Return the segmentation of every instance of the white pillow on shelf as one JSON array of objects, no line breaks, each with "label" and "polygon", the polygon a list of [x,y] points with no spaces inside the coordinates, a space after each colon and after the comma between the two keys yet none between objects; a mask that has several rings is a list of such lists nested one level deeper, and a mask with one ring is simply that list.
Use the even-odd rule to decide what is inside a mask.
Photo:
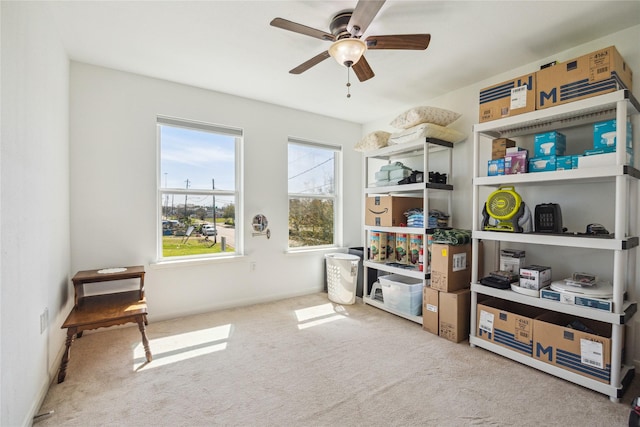
[{"label": "white pillow on shelf", "polygon": [[392,145],[410,142],[418,139],[427,138],[434,138],[453,143],[456,143],[466,139],[466,135],[460,131],[442,126],[437,125],[430,123],[423,123],[400,132],[391,134],[388,141],[388,145]]},{"label": "white pillow on shelf", "polygon": [[422,123],[430,123],[442,126],[447,126],[459,118],[462,114],[437,107],[419,106],[408,110],[396,117],[390,124],[392,127],[399,129],[407,129]]},{"label": "white pillow on shelf", "polygon": [[370,133],[363,138],[355,145],[354,149],[357,151],[368,151],[388,146],[388,139],[391,134],[388,132],[379,130]]}]

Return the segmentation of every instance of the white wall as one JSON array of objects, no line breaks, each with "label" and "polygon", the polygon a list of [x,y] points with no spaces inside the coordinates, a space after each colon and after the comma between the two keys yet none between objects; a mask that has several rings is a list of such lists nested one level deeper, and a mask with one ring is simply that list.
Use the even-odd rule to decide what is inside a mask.
[{"label": "white wall", "polygon": [[[344,161],[344,247],[360,246],[360,157],[352,148],[361,136],[361,125],[196,88],[80,63],[71,62],[71,89],[70,126],[71,146],[71,213],[72,271],[110,266],[141,264],[147,266],[146,289],[151,321],[221,308],[287,297],[323,290],[323,252],[286,254],[288,238],[287,164],[287,140],[289,136],[343,146]],[[255,237],[247,230],[244,243],[246,256],[235,259],[165,265],[155,265],[157,200],[156,189],[156,115],[162,115],[236,127],[244,129],[244,216],[237,219],[247,228],[254,214],[263,213],[268,217],[272,238]],[[256,262],[256,271],[250,272],[249,262]]]},{"label": "white wall", "polygon": [[[147,290],[152,320],[317,291],[322,287],[322,253],[285,255],[287,227],[286,174],[286,142],[288,135],[344,145],[345,247],[362,245],[361,155],[351,149],[360,136],[378,128],[390,130],[387,124],[399,111],[390,111],[388,119],[363,126],[240,98],[78,63],[70,64],[49,19],[46,3],[1,2],[1,84],[0,207],[0,246],[1,256],[0,291],[0,425],[29,425],[56,369],[65,336],[59,328],[70,308],[72,293],[69,276],[80,269],[129,264],[148,265]],[[156,154],[155,115],[160,114],[240,127],[245,130],[245,227],[253,214],[260,212],[269,216],[272,239],[245,236],[246,257],[230,261],[163,267],[154,266],[156,204],[155,183]],[[452,126],[469,133],[477,115],[477,98],[480,88],[530,71],[553,57],[536,62],[424,103],[455,109],[465,115]],[[470,227],[470,174],[471,144],[468,140],[455,146],[455,227]],[[640,70],[640,26],[558,54],[561,61],[614,43],[634,70]],[[40,334],[40,315],[46,307],[49,311],[49,328]],[[640,342],[628,346],[639,359]],[[248,271],[251,260],[257,263],[256,273]],[[637,77],[633,92],[639,94]],[[635,331],[640,321],[636,315]]]},{"label": "white wall", "polygon": [[[478,120],[478,98],[480,89],[515,77],[536,71],[542,65],[554,60],[565,61],[611,45],[615,46],[632,70],[636,71],[632,92],[636,97],[640,96],[640,32],[639,25],[557,54],[503,73],[434,99],[425,99],[423,104],[441,107],[462,113],[462,117],[449,126],[470,135],[465,141],[457,144],[454,149],[453,183],[454,187],[453,227],[471,229],[472,168],[473,146],[472,127]],[[537,203],[558,202],[562,207],[564,224],[572,231],[583,230],[587,223],[600,222],[609,230],[613,231],[613,221],[612,210],[603,210],[603,206],[613,202],[612,186],[608,185],[563,187],[554,193],[549,187],[533,190],[517,189],[532,209]],[[611,277],[613,257],[600,251],[571,250],[542,246],[527,246],[527,262],[552,266],[555,281],[574,271],[592,271],[604,277]],[[636,365],[640,370],[640,339],[636,339],[640,326],[640,315],[635,317],[628,334],[627,347]],[[388,125],[402,110],[390,112],[388,117],[364,125],[364,134],[377,130],[395,131]],[[636,275],[631,279],[630,298],[637,300],[640,295],[640,270],[636,269]],[[637,114],[633,119],[636,145],[636,165],[638,165],[640,118]],[[640,250],[636,249],[636,266],[640,265],[637,258],[640,254]],[[489,265],[493,259],[485,252]],[[406,105],[407,109],[416,105]]]},{"label": "white wall", "polygon": [[[1,346],[0,391],[0,426],[28,425],[48,388],[50,375],[57,369],[55,360],[63,344],[64,334],[60,329],[69,295],[70,244],[69,239],[68,80],[68,59],[51,24],[45,7],[39,4],[2,2],[0,6],[2,47],[1,52],[2,73],[0,171],[0,203],[2,207],[0,245],[2,264],[0,279]],[[46,307],[49,312],[49,326],[41,335],[40,316]]]}]

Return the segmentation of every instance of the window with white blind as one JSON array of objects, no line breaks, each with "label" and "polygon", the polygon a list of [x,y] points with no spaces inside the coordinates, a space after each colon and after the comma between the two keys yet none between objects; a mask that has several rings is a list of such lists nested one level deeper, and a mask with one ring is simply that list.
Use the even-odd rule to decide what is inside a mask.
[{"label": "window with white blind", "polygon": [[340,174],[341,168],[341,147],[289,138],[288,147],[288,191],[289,213],[289,248],[294,249],[333,246],[338,245],[341,240],[341,211],[342,207]]},{"label": "window with white blind", "polygon": [[242,130],[199,122],[163,117],[157,117],[157,129],[159,149],[158,186],[159,219],[158,234],[158,259],[217,257],[241,253],[242,221],[236,221],[240,212],[241,170],[241,156]]}]

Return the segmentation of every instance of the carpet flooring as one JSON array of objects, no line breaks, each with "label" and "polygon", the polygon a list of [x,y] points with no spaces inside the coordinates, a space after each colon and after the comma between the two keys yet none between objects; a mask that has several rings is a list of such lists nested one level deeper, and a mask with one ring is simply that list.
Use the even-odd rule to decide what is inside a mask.
[{"label": "carpet flooring", "polygon": [[39,412],[55,411],[37,421],[34,426],[389,426],[627,426],[631,399],[640,393],[637,378],[620,403],[612,403],[608,397],[465,343],[456,344],[422,330],[421,326],[360,302],[343,306],[331,303],[324,292],[273,302],[150,323],[147,329],[154,360],[146,364],[137,327],[113,328],[85,334],[73,344],[65,382],[52,384]]}]

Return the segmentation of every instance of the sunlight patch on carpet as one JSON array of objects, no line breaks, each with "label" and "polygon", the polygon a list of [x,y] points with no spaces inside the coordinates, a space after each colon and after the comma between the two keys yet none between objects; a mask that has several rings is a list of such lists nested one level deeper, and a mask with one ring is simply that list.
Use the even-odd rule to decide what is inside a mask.
[{"label": "sunlight patch on carpet", "polygon": [[339,314],[339,312],[346,312],[343,306],[335,306],[331,303],[327,303],[302,309],[294,310],[299,323],[298,328],[300,330],[346,318],[343,314]]},{"label": "sunlight patch on carpet", "polygon": [[144,348],[141,343],[136,346],[133,351],[133,367],[134,371],[140,371],[155,368],[226,349],[228,339],[230,338],[232,325],[229,324],[221,326],[159,338],[149,340],[149,344],[153,357],[152,362],[146,363]]}]

